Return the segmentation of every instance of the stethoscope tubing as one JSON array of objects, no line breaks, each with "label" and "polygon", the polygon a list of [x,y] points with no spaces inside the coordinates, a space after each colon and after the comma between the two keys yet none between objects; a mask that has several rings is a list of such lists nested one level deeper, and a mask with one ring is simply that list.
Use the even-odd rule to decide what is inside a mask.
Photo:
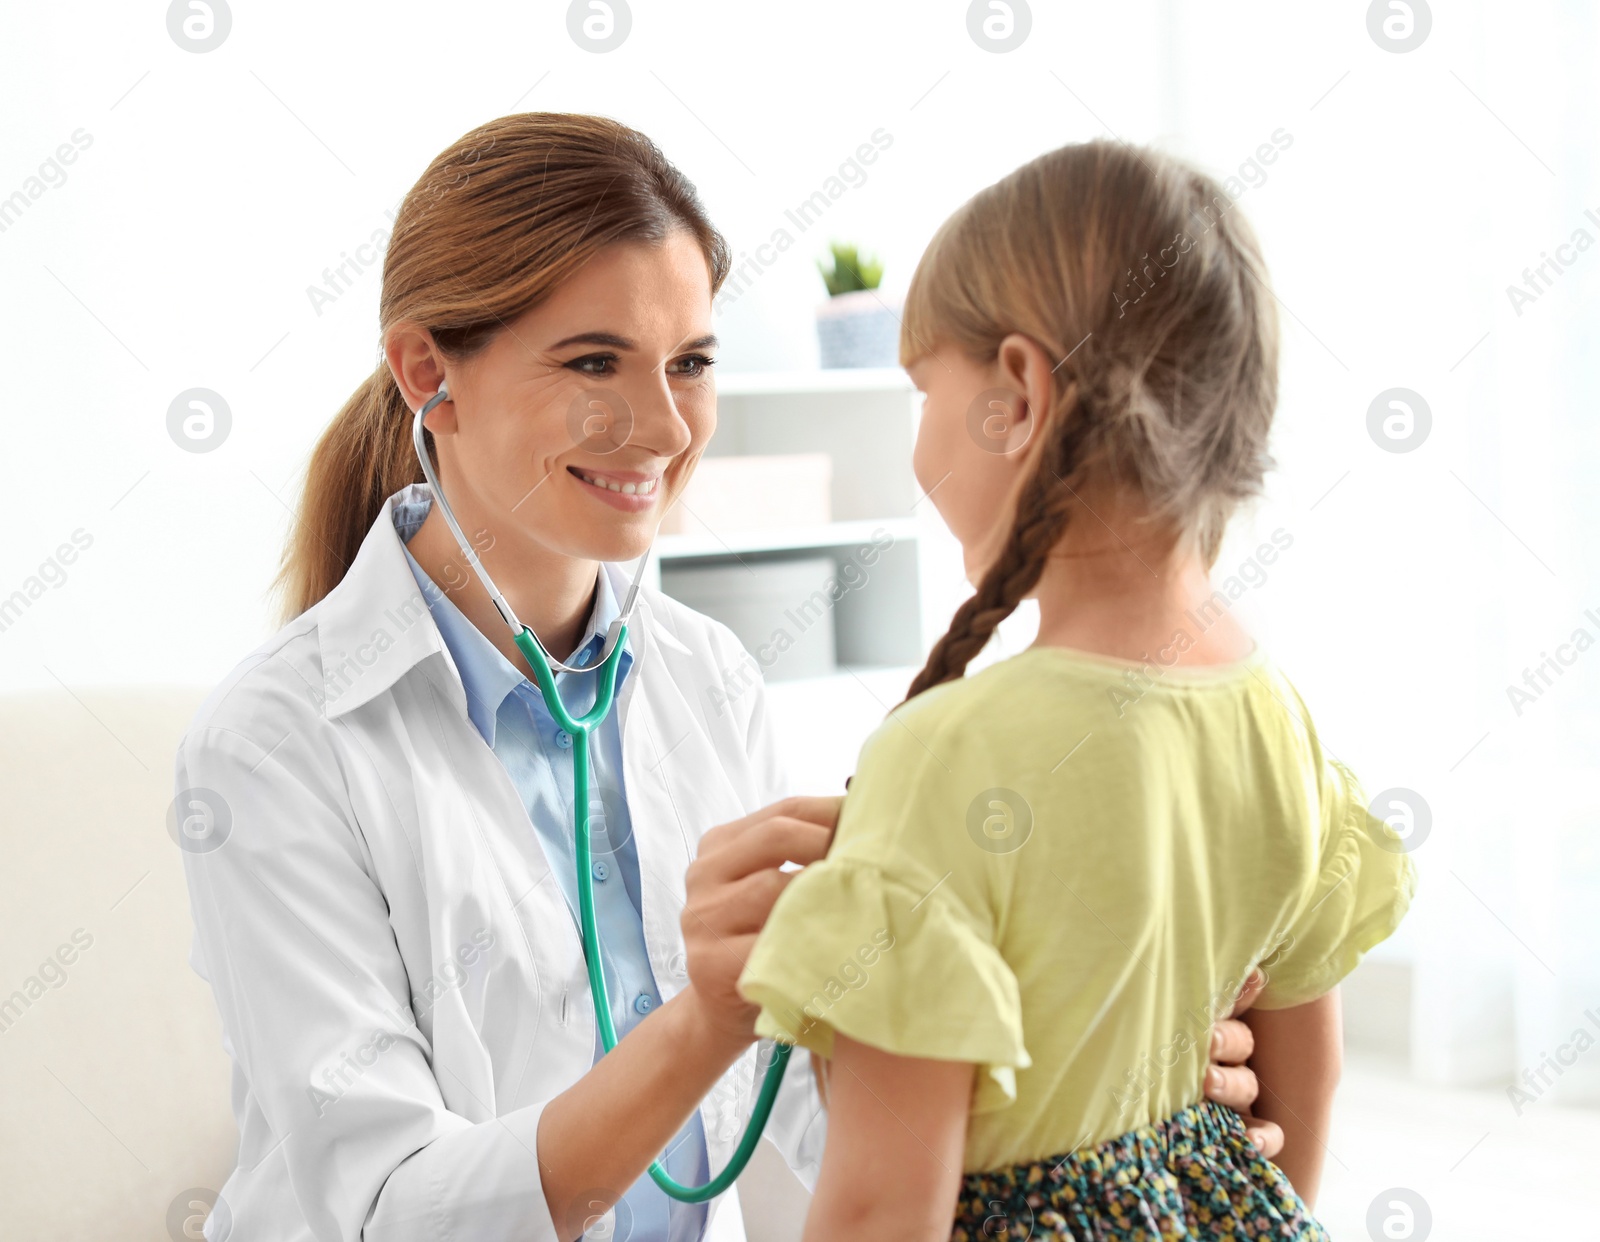
[{"label": "stethoscope tubing", "polygon": [[[464,557],[482,582],[533,671],[544,702],[559,726],[571,736],[574,779],[575,855],[580,927],[589,983],[604,1054],[618,1043],[605,976],[593,890],[589,739],[613,708],[617,672],[647,555],[641,558],[619,618],[610,625],[604,650],[592,665],[574,668],[552,658],[532,630],[518,620],[463,533],[443,493],[426,448],[423,421],[428,412],[449,396],[444,383],[417,412],[413,422],[413,441],[423,472]],[[727,1166],[707,1184],[692,1188],[673,1179],[657,1157],[647,1169],[654,1182],[673,1199],[692,1203],[705,1202],[724,1192],[745,1168],[769,1118],[793,1045],[777,1042],[747,1127]],[[594,702],[588,711],[577,717],[568,709],[555,682],[554,669],[575,673],[598,670]]]}]

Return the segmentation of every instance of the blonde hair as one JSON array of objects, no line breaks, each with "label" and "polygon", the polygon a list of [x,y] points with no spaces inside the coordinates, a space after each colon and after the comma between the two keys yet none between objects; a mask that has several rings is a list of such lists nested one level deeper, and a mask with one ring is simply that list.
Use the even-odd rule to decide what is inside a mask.
[{"label": "blonde hair", "polygon": [[940,227],[919,264],[907,293],[899,345],[902,365],[948,346],[979,362],[992,362],[1008,333],[1026,334],[1056,360],[1049,408],[1040,415],[1038,467],[1022,484],[1004,547],[934,647],[906,697],[962,676],[999,624],[1036,585],[1067,524],[1077,482],[1092,474],[1137,488],[1150,514],[1194,539],[1208,567],[1214,563],[1227,522],[1239,502],[1258,493],[1271,459],[1266,444],[1277,397],[1278,318],[1256,237],[1217,181],[1178,160],[1147,148],[1096,141],[1065,146],[1037,158],[974,196]]},{"label": "blonde hair", "polygon": [[[447,358],[462,361],[483,348],[506,323],[539,303],[607,246],[628,241],[658,242],[677,226],[689,230],[706,255],[714,296],[731,268],[731,251],[704,211],[695,188],[644,134],[610,119],[576,114],[522,113],[496,119],[465,134],[434,159],[403,200],[384,259],[379,318],[382,331],[404,319],[425,325]],[[388,495],[424,478],[410,438],[412,414],[386,362],[381,362],[337,413],[311,455],[297,518],[273,586],[281,590],[283,618],[290,619],[318,602],[341,581]]]}]

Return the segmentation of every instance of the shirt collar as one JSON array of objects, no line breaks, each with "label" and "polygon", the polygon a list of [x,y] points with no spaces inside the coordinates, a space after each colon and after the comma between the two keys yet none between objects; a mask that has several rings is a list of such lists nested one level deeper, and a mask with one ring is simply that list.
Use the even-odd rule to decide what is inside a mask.
[{"label": "shirt collar", "polygon": [[[433,493],[426,483],[411,484],[386,498],[342,580],[310,610],[315,617],[323,681],[320,704],[327,718],[336,718],[378,697],[429,657],[439,652],[448,667],[455,660],[412,571],[395,519],[395,506],[414,506],[423,498],[431,506]],[[655,641],[681,652],[686,648],[667,630],[646,622],[648,600],[644,599],[629,625],[630,636],[618,673],[636,663]],[[622,566],[603,562],[600,575],[603,586],[588,629],[595,630],[601,604],[611,609],[629,582]],[[469,704],[457,667],[457,676],[433,679],[464,720],[470,719]]]},{"label": "shirt collar", "polygon": [[[406,561],[461,676],[469,718],[491,748],[495,745],[497,714],[506,697],[520,687],[533,685],[459,609],[445,591],[435,584],[404,545],[414,536],[431,507],[434,499],[426,484],[413,484],[396,494],[392,508],[394,528],[401,539]],[[620,606],[608,573],[597,574],[597,590],[579,649],[563,663],[587,664],[599,658],[611,623],[620,615]],[[619,693],[632,663],[632,653],[625,647],[618,666],[616,688]],[[557,669],[554,681],[563,687],[571,676]],[[533,694],[542,707],[542,696],[534,687]]]}]

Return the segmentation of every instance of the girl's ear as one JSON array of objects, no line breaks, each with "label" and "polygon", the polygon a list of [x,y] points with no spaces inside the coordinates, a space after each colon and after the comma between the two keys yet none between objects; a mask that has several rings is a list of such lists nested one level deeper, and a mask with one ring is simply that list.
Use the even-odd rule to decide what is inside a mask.
[{"label": "girl's ear", "polygon": [[1044,431],[1051,414],[1057,381],[1063,377],[1047,351],[1029,336],[1014,332],[1001,339],[994,365],[999,386],[1017,395],[1006,412],[1003,455],[1011,461],[1017,487],[1033,475],[1045,441]]}]

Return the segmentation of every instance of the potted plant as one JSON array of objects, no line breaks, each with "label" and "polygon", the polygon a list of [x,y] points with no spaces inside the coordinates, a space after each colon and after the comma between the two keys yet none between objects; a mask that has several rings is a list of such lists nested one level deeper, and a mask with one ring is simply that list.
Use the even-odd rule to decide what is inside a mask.
[{"label": "potted plant", "polygon": [[899,320],[893,308],[883,299],[878,290],[884,265],[874,258],[860,256],[856,245],[830,242],[831,263],[817,262],[830,296],[827,303],[818,308],[817,319],[821,364],[824,369],[895,366],[898,355]]}]

